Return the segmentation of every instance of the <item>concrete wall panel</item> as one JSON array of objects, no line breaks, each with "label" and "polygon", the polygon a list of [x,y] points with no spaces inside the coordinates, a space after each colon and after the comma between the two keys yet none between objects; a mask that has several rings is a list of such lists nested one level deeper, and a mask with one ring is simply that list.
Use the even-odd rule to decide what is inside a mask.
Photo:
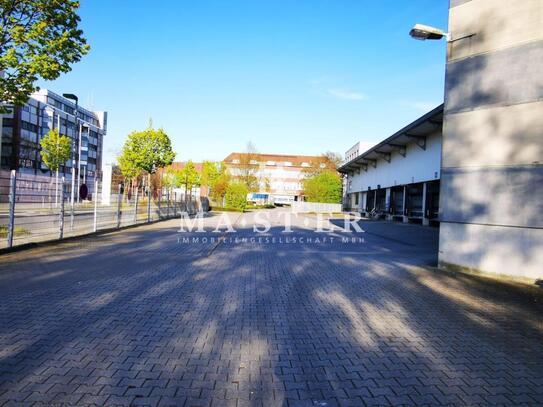
[{"label": "concrete wall panel", "polygon": [[489,54],[484,54],[454,62],[448,63],[445,93],[445,113],[454,113],[460,111],[470,110],[490,105],[509,105],[521,103],[538,101],[543,99],[543,41],[538,41],[499,51]]},{"label": "concrete wall panel", "polygon": [[543,102],[523,104],[506,107],[497,107],[447,115],[444,124],[444,132],[447,136],[443,139],[443,167],[495,165],[519,165],[532,164],[536,162],[543,163]]},{"label": "concrete wall panel", "polygon": [[442,169],[440,220],[442,221],[514,226],[520,227],[543,228],[543,165],[520,167],[494,167],[451,169]]},{"label": "concrete wall panel", "polygon": [[535,280],[542,277],[543,253],[543,229],[536,229],[501,227],[492,227],[469,224],[442,223],[440,227],[439,258],[440,264],[447,263],[490,273],[519,277]]},{"label": "concrete wall panel", "polygon": [[[453,41],[450,45],[449,52],[450,61],[477,54],[499,50],[514,45],[543,39],[543,2],[539,0],[479,0],[469,2],[451,1],[450,20],[449,28]],[[471,39],[454,40],[470,34],[476,34]]]},{"label": "concrete wall panel", "polygon": [[378,184],[383,188],[399,185],[433,180],[439,179],[441,163],[441,134],[436,134],[427,138],[426,150],[422,149],[413,143],[407,145],[406,158],[396,152],[392,154],[390,163],[382,159],[378,160],[376,169],[369,165],[367,172],[361,169],[359,173],[350,178],[351,183],[349,193],[357,191],[366,191],[370,187],[375,190]]}]

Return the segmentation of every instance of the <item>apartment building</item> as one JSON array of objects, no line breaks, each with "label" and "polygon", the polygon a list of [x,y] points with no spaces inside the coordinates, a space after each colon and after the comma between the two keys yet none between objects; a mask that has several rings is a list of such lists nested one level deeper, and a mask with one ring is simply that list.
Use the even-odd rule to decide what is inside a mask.
[{"label": "apartment building", "polygon": [[11,107],[11,113],[3,113],[0,130],[1,137],[0,152],[0,167],[1,171],[16,170],[20,174],[26,177],[44,177],[50,175],[50,171],[41,160],[40,151],[40,140],[51,129],[58,129],[61,135],[67,135],[72,141],[72,158],[62,165],[59,172],[67,180],[71,180],[72,166],[81,183],[86,183],[91,191],[95,177],[99,176],[102,164],[103,140],[107,130],[107,113],[103,111],[94,111],[78,106],[76,119],[76,106],[73,101],[46,89],[42,89],[32,95],[24,106]]},{"label": "apartment building", "polygon": [[296,201],[303,200],[303,187],[302,182],[311,168],[318,167],[326,167],[325,159],[321,156],[286,155],[274,154],[244,153],[235,152],[230,154],[223,160],[232,176],[237,177],[241,177],[246,174],[255,177],[258,191],[252,191],[262,197],[257,200],[263,200],[279,204],[289,204]]}]

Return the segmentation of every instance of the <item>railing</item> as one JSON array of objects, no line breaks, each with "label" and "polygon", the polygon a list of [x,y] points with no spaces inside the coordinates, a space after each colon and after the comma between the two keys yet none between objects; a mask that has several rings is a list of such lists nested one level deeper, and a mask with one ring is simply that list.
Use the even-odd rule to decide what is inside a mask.
[{"label": "railing", "polygon": [[155,190],[143,186],[133,187],[119,185],[109,190],[103,190],[100,180],[89,180],[89,200],[79,200],[76,193],[72,200],[71,183],[60,176],[57,183],[56,177],[35,176],[2,171],[0,175],[0,248],[8,248],[28,243],[41,242],[88,234],[101,230],[112,229],[177,217],[183,212],[194,213],[208,210],[207,198],[187,198],[182,194],[163,189]]}]

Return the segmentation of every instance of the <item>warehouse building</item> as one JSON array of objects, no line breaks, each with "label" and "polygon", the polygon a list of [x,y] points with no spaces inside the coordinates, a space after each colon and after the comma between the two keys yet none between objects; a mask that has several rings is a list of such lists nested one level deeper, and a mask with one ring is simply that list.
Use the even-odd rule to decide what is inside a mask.
[{"label": "warehouse building", "polygon": [[439,222],[439,200],[441,155],[443,120],[443,105],[440,105],[415,121],[366,151],[353,156],[353,147],[346,152],[346,161],[338,170],[346,176],[344,202],[346,210],[356,211],[366,216],[377,217],[406,222],[414,222],[428,225]]}]

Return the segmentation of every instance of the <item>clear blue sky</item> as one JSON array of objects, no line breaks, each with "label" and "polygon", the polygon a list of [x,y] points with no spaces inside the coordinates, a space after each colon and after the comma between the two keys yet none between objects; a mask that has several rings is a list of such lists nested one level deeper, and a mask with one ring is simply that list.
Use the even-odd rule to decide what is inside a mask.
[{"label": "clear blue sky", "polygon": [[445,41],[413,41],[407,33],[416,21],[447,29],[448,0],[279,0],[215,1],[83,0],[80,13],[85,34],[92,48],[90,53],[67,74],[55,81],[39,83],[57,93],[70,92],[78,93],[82,106],[108,111],[109,126],[104,149],[106,163],[113,161],[129,131],[146,128],[150,117],[169,134],[178,153],[177,160],[222,159],[232,151],[241,151],[250,139],[261,153],[319,154],[328,150],[342,153],[357,141],[379,141],[440,103],[443,97]]}]

